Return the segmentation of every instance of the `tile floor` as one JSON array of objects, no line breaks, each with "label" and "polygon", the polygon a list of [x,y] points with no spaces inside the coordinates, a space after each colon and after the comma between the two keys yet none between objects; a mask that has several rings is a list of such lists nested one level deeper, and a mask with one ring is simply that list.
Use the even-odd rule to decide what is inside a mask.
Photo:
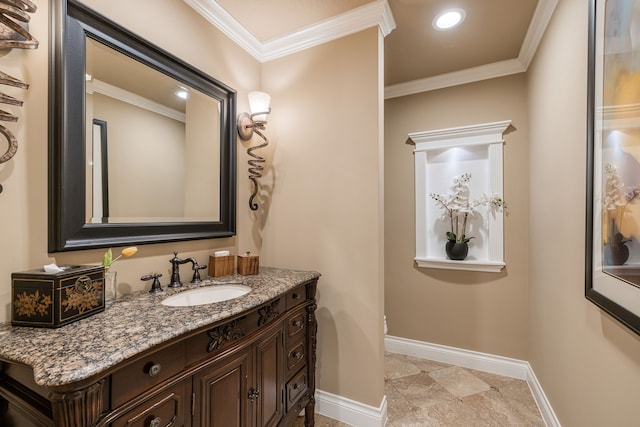
[{"label": "tile floor", "polygon": [[[545,426],[526,382],[511,378],[399,354],[385,353],[385,391],[388,401],[388,418],[387,427],[537,427]],[[347,427],[346,424],[316,414],[316,427]],[[303,418],[298,418],[295,427],[304,425]]]}]

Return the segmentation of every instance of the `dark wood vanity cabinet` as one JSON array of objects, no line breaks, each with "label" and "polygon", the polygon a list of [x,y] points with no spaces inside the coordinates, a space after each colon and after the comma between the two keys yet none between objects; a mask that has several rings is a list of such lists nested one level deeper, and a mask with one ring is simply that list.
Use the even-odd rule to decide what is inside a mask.
[{"label": "dark wood vanity cabinet", "polygon": [[256,343],[243,350],[237,351],[201,371],[193,377],[194,409],[193,424],[197,426],[277,426],[283,414],[282,389],[282,329],[280,324],[276,324],[260,336]]},{"label": "dark wood vanity cabinet", "polygon": [[104,426],[166,427],[170,426],[215,427],[242,427],[289,426],[304,408],[306,426],[314,426],[315,358],[316,336],[315,301],[316,279],[297,286],[280,296],[247,311],[157,346],[102,373],[80,382],[57,387],[43,388],[28,379],[30,368],[3,362],[0,374],[0,424],[67,427]]}]

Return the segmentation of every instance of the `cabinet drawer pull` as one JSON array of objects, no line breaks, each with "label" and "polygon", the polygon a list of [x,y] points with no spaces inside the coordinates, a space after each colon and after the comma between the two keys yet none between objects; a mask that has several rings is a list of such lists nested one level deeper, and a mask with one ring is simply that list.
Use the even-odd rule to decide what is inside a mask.
[{"label": "cabinet drawer pull", "polygon": [[294,299],[294,300],[299,298],[299,295],[297,293],[293,293],[292,295],[292,299]]},{"label": "cabinet drawer pull", "polygon": [[161,425],[161,419],[160,417],[156,417],[152,419],[149,424],[149,427],[160,427]]},{"label": "cabinet drawer pull", "polygon": [[153,364],[149,367],[148,374],[150,377],[154,377],[158,375],[161,371],[161,365],[156,363],[157,364]]}]

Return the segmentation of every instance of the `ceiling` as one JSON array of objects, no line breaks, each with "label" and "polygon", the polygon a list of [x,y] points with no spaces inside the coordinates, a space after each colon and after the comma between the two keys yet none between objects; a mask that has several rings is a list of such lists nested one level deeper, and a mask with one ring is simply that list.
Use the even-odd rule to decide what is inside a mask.
[{"label": "ceiling", "polygon": [[[265,61],[318,44],[320,39],[327,41],[379,24],[385,36],[385,96],[388,98],[526,71],[558,0],[311,0],[183,0],[260,60]],[[435,31],[430,23],[438,12],[451,7],[465,8],[466,18],[458,28],[448,31]]]},{"label": "ceiling", "polygon": [[[517,58],[532,18],[538,0],[389,0],[397,28],[385,38],[385,85],[401,83],[506,60]],[[433,28],[432,19],[441,11],[453,6],[466,10],[466,18],[460,26],[448,31],[438,31]]]}]

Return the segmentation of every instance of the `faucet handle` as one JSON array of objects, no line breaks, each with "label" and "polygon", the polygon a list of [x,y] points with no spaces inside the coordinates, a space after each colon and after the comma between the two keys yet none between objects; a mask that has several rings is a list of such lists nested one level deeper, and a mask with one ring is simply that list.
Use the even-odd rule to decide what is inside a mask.
[{"label": "faucet handle", "polygon": [[162,291],[163,290],[160,283],[159,278],[159,277],[163,277],[161,273],[155,273],[153,274],[145,275],[140,278],[142,281],[146,281],[153,280],[151,288],[149,292],[152,293],[157,293]]},{"label": "faucet handle", "polygon": [[193,272],[194,270],[193,277],[191,283],[196,284],[200,283],[203,281],[201,279],[199,270],[203,270],[207,268],[207,266],[205,265],[200,265],[196,262],[194,260],[192,268]]}]

